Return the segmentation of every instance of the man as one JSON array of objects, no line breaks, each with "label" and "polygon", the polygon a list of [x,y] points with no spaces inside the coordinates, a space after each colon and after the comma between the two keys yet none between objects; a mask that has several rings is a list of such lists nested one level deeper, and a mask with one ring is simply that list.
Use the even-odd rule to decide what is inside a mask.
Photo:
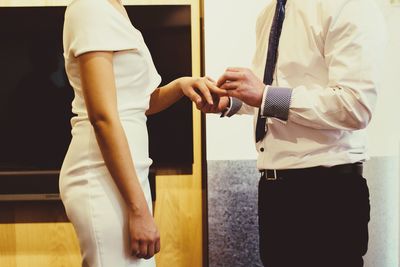
[{"label": "man", "polygon": [[212,106],[205,104],[197,107],[205,112],[220,112],[229,117],[235,114],[255,114],[256,134],[256,146],[258,153],[257,166],[261,173],[259,185],[259,215],[260,253],[263,264],[268,267],[361,267],[368,243],[369,199],[368,187],[362,175],[362,164],[367,158],[365,143],[365,128],[371,119],[376,99],[379,70],[385,43],[385,33],[383,19],[374,0],[281,0],[274,0],[261,13],[257,22],[257,42],[252,71],[244,68],[228,68],[216,84],[227,92]]}]

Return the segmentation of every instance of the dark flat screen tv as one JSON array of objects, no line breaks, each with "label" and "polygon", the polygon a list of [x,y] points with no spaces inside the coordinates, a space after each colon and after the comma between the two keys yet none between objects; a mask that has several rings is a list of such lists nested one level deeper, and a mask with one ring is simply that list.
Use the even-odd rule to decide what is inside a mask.
[{"label": "dark flat screen tv", "polygon": [[[22,195],[30,197],[36,195],[47,194],[52,198],[58,191],[58,174],[71,138],[70,130],[71,104],[73,93],[65,73],[62,51],[62,31],[65,7],[0,7],[0,196],[11,195]],[[172,6],[126,6],[127,10],[132,22],[142,33],[151,52],[156,66],[165,84],[180,76],[192,76],[190,10],[189,6]],[[163,169],[176,170],[182,173],[190,173],[193,161],[193,140],[192,105],[189,100],[183,99],[160,114],[148,117],[148,124],[151,156],[154,161],[152,172]]]}]

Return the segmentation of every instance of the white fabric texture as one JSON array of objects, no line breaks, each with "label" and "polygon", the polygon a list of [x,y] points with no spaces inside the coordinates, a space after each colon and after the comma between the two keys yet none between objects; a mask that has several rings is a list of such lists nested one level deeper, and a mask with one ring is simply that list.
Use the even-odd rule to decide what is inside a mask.
[{"label": "white fabric texture", "polygon": [[[305,1],[301,0],[291,0],[286,3],[286,13],[278,50],[278,58],[272,86],[279,87],[293,88],[288,121],[284,122],[274,118],[268,118],[268,132],[263,141],[257,143],[258,159],[257,165],[259,169],[282,169],[303,168],[315,166],[330,166],[367,160],[366,135],[365,128],[370,121],[376,101],[386,41],[386,31],[382,14],[374,0],[340,0],[336,1],[316,0]],[[259,78],[263,78],[268,46],[268,40],[275,8],[274,1],[261,12],[258,19],[256,33],[256,50],[253,63],[253,70]],[[258,110],[244,104],[238,114],[255,114],[256,120]]]},{"label": "white fabric texture", "polygon": [[72,104],[72,109],[76,116],[72,118],[72,140],[63,164],[60,176],[60,193],[68,216],[75,228],[80,243],[83,259],[83,266],[98,267],[155,267],[155,258],[148,260],[138,259],[130,255],[129,248],[129,235],[127,227],[126,206],[106,166],[100,151],[93,128],[90,123],[83,95],[77,57],[82,54],[93,51],[114,51],[113,61],[119,116],[126,135],[136,171],[151,211],[151,196],[148,178],[148,170],[152,162],[148,154],[148,137],[145,112],[148,108],[151,93],[157,88],[161,81],[153,62],[149,51],[140,32],[132,25],[130,21],[107,0],[74,0],[67,8],[65,16],[64,29],[64,53],[67,75],[75,93],[75,97]]}]

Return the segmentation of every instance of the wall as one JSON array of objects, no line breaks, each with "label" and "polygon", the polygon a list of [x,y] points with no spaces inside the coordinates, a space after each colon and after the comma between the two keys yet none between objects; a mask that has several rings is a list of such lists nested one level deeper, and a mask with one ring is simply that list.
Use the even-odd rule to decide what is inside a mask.
[{"label": "wall", "polygon": [[[209,226],[210,252],[210,266],[247,266],[251,262],[258,267],[257,212],[256,200],[257,190],[257,174],[255,167],[256,152],[253,141],[252,118],[248,116],[238,116],[223,120],[216,115],[207,115],[207,138]],[[398,118],[400,107],[397,102],[400,97],[398,70],[400,62],[400,35],[397,30],[400,23],[400,7],[389,5],[389,0],[376,0],[384,13],[388,26],[389,43],[387,49],[383,80],[379,93],[379,98],[375,114],[368,131],[369,151],[371,159],[366,165],[365,175],[369,182],[371,198],[370,248],[366,259],[366,266],[394,267],[399,266],[399,157],[400,124]],[[234,0],[204,0],[205,8],[205,64],[206,74],[217,79],[228,66],[237,66],[250,67],[255,45],[255,26],[256,16],[269,1],[251,0],[244,1]]]},{"label": "wall", "polygon": [[[255,27],[256,17],[259,12],[269,1],[251,0],[244,1],[236,0],[205,0],[205,52],[206,74],[216,79],[222,74],[227,67],[234,66],[250,67],[255,46]],[[215,115],[207,115],[207,160],[216,160],[251,159],[256,159],[256,153],[254,147],[252,127],[252,118],[249,116],[238,116],[227,119],[220,119]],[[240,129],[240,131],[235,131],[231,129]]]}]

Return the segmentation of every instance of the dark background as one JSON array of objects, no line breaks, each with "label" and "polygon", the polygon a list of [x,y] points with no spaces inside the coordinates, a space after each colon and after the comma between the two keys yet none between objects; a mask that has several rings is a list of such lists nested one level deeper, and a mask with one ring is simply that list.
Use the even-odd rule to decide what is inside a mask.
[{"label": "dark background", "polygon": [[[70,132],[71,102],[73,98],[73,91],[65,74],[62,44],[62,31],[65,7],[0,7],[0,171],[59,170],[71,138]],[[126,6],[133,25],[141,31],[152,54],[154,62],[165,84],[180,76],[191,76],[191,43],[190,6]],[[163,112],[149,117],[148,123],[150,146],[150,156],[154,160],[153,169],[175,169],[181,172],[191,172],[193,157],[192,104],[185,98]]]}]

